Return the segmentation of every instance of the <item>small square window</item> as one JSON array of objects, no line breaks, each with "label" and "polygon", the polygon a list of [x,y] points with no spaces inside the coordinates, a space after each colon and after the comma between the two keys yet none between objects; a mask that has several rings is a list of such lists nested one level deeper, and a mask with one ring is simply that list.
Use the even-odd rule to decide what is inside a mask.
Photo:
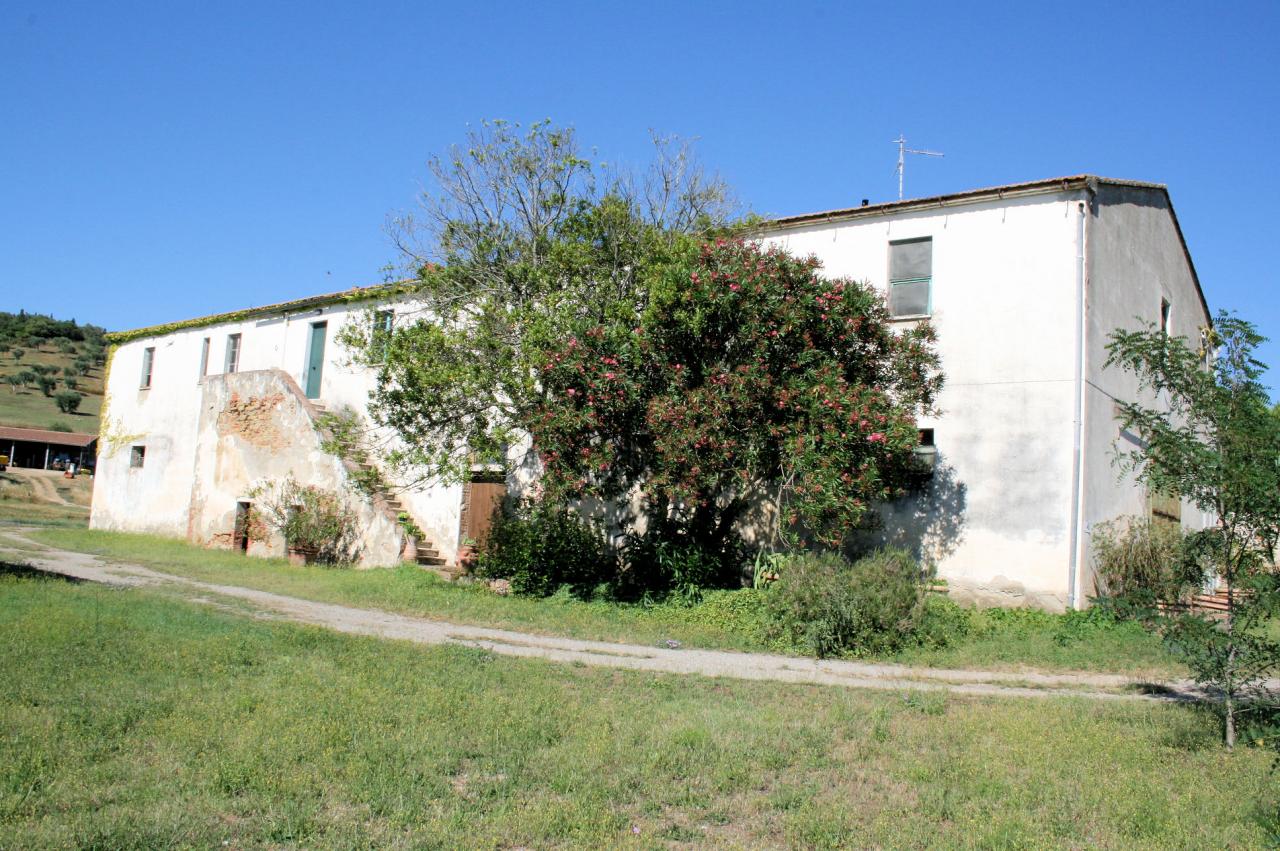
[{"label": "small square window", "polygon": [[921,428],[919,431],[919,445],[922,446],[931,447],[935,446],[934,432],[934,428]]},{"label": "small square window", "polygon": [[142,373],[140,384],[140,389],[147,389],[151,388],[155,349],[154,347],[144,348],[143,357]]},{"label": "small square window", "polygon": [[131,447],[130,464],[130,468],[143,468],[145,459],[145,446],[141,445],[135,445]]}]

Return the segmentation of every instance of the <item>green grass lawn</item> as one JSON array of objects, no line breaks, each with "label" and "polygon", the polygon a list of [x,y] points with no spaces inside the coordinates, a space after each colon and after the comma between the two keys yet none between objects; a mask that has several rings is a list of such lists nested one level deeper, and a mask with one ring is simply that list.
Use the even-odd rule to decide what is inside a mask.
[{"label": "green grass lawn", "polygon": [[[669,604],[655,606],[579,601],[566,596],[538,599],[497,596],[480,587],[450,584],[412,565],[396,569],[359,571],[316,567],[293,567],[281,560],[250,559],[225,551],[201,549],[173,539],[71,528],[41,530],[31,536],[47,544],[95,554],[119,561],[130,561],[201,580],[239,585],[307,598],[454,621],[590,639],[651,644],[673,638],[689,646],[745,650],[788,651],[765,636],[763,617],[745,616],[733,607],[743,599],[732,594],[712,593],[703,604],[692,608]],[[1185,673],[1163,650],[1158,639],[1131,623],[1103,630],[1072,633],[1062,630],[1059,617],[1001,625],[942,649],[908,650],[890,659],[923,665],[1006,669],[1085,670],[1160,676]]]},{"label": "green grass lawn", "polygon": [[1188,707],[1056,699],[979,699],[651,675],[504,658],[469,649],[420,647],[244,618],[140,590],[118,590],[33,577],[11,566],[0,578],[0,848],[308,847],[709,847],[1261,847],[1278,831],[1269,753],[1248,747],[1224,751],[1213,719]]}]

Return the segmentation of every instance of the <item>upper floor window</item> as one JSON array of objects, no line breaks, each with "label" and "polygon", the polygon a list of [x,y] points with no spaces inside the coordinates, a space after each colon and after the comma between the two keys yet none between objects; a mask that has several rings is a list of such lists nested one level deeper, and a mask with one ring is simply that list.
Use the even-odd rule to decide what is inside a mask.
[{"label": "upper floor window", "polygon": [[227,337],[225,362],[224,373],[234,373],[238,371],[241,343],[241,334],[232,334]]},{"label": "upper floor window", "polygon": [[200,377],[205,377],[208,373],[208,365],[211,341],[210,337],[204,337],[202,343],[200,362],[200,369],[199,373]]},{"label": "upper floor window", "polygon": [[1168,299],[1162,298],[1160,304],[1160,330],[1163,335],[1167,337],[1170,333],[1171,305]]},{"label": "upper floor window", "polygon": [[389,346],[393,327],[394,315],[391,310],[381,310],[376,312],[373,331],[373,345],[379,361],[385,360]]},{"label": "upper floor window", "polygon": [[891,317],[898,318],[931,315],[932,241],[931,237],[891,242],[890,247],[888,304]]},{"label": "upper floor window", "polygon": [[149,347],[144,349],[140,385],[140,389],[147,389],[151,388],[153,367],[155,351],[155,347]]},{"label": "upper floor window", "polygon": [[132,445],[130,455],[130,462],[129,466],[132,468],[141,468],[144,466],[146,449],[144,445]]}]

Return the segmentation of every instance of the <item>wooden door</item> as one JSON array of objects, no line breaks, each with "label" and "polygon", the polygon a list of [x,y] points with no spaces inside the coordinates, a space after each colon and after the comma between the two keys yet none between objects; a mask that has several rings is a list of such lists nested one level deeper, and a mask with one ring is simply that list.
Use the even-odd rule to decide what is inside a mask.
[{"label": "wooden door", "polygon": [[485,481],[472,481],[467,486],[467,496],[462,519],[462,536],[464,540],[478,544],[482,543],[487,536],[491,527],[494,513],[501,505],[506,493],[506,486],[504,482]]}]

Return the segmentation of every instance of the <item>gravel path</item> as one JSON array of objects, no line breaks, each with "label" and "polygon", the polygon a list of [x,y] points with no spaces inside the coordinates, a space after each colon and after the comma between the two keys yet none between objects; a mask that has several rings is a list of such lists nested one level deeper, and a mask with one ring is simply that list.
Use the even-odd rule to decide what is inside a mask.
[{"label": "gravel path", "polygon": [[339,632],[427,644],[460,644],[483,648],[498,654],[644,671],[894,690],[939,691],[971,695],[1039,698],[1068,697],[1105,700],[1152,701],[1189,700],[1204,697],[1193,684],[1185,681],[1151,683],[1116,674],[1009,672],[929,668],[791,657],[778,655],[623,644],[553,637],[454,623],[314,601],[247,588],[192,580],[138,565],[106,562],[92,555],[48,548],[12,532],[8,535],[39,552],[9,550],[10,557],[38,569],[83,580],[125,587],[162,586],[192,602],[218,606],[231,599],[250,604],[259,616],[319,626]]}]

